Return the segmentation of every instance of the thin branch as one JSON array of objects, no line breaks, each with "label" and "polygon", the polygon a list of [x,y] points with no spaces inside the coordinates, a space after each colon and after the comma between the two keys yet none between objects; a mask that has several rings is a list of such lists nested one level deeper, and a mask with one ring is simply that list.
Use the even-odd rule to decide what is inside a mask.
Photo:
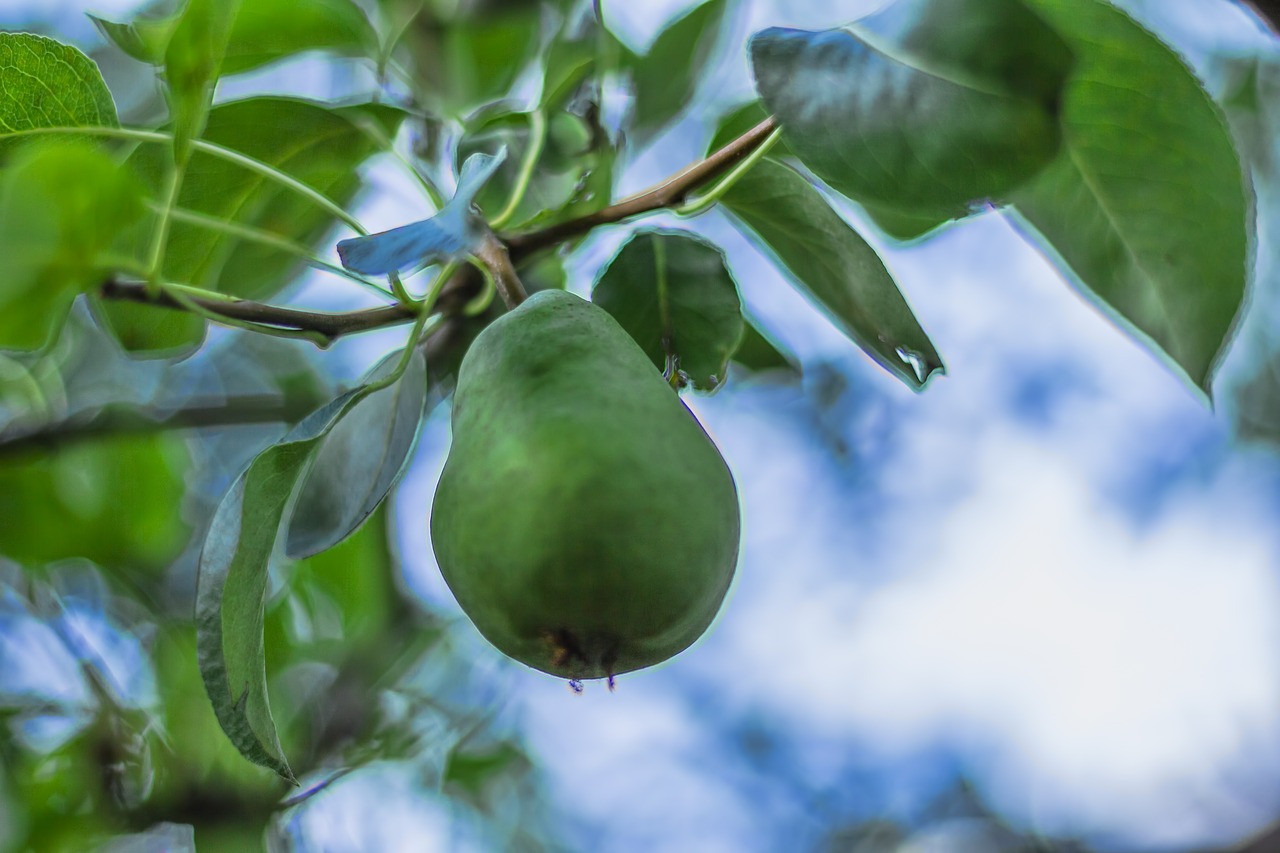
[{"label": "thin branch", "polygon": [[504,236],[512,258],[517,261],[530,254],[587,232],[601,225],[616,223],[632,217],[681,204],[699,187],[727,172],[765,142],[778,126],[775,118],[769,117],[753,128],[716,151],[705,159],[692,164],[656,186],[587,215],[530,232]]},{"label": "thin branch", "polygon": [[[692,164],[658,185],[583,217],[522,234],[492,237],[482,249],[483,258],[509,306],[517,304],[524,298],[513,264],[536,252],[601,226],[683,203],[693,191],[723,175],[752,154],[778,127],[772,116],[702,160]],[[220,300],[191,296],[191,300],[209,313],[233,319],[318,334],[327,345],[339,337],[413,321],[416,315],[412,308],[399,304],[344,313],[319,312],[273,305],[249,300]],[[150,294],[143,283],[112,280],[103,284],[98,293],[106,299],[138,302],[178,310],[185,307],[166,294]],[[455,311],[479,290],[479,274],[471,265],[461,267],[444,288],[438,308],[447,315]]]},{"label": "thin branch", "polygon": [[126,434],[144,434],[187,429],[274,423],[295,423],[324,402],[316,399],[293,399],[264,394],[235,397],[215,404],[186,406],[164,414],[137,407],[111,406],[94,412],[16,430],[0,430],[0,458],[34,450],[48,450],[102,437]]},{"label": "thin branch", "polygon": [[[191,297],[192,301],[213,314],[288,329],[310,331],[320,334],[329,343],[344,335],[367,331],[414,320],[416,315],[409,309],[398,304],[344,313],[318,312],[266,304],[250,300],[228,301]],[[178,302],[166,294],[150,295],[143,283],[112,280],[101,285],[99,292],[104,299],[136,302],[184,311]]]},{"label": "thin branch", "polygon": [[476,252],[476,258],[484,265],[494,282],[508,309],[513,309],[527,298],[527,293],[511,261],[507,246],[495,235],[490,231],[486,235],[480,250]]}]

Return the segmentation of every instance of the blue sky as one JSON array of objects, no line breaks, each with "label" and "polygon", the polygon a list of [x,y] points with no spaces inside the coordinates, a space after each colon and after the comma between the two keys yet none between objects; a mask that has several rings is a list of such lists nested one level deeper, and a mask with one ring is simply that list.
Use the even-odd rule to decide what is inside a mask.
[{"label": "blue sky", "polygon": [[[1009,221],[992,212],[909,248],[876,244],[947,362],[949,374],[915,396],[855,349],[715,212],[689,223],[659,216],[640,224],[692,226],[724,246],[746,304],[807,366],[801,389],[744,381],[692,404],[735,472],[745,517],[742,556],[732,595],[708,637],[670,663],[622,678],[614,695],[593,684],[579,697],[551,677],[500,663],[493,679],[507,690],[571,831],[587,850],[796,850],[818,842],[832,822],[881,815],[909,820],[961,773],[1005,816],[1023,829],[1082,835],[1117,849],[1179,849],[1238,838],[1280,813],[1280,460],[1265,450],[1234,445],[1226,416],[1212,412],[1159,362],[1073,291]],[[293,830],[336,849],[410,849],[432,837],[441,850],[490,845],[480,829],[463,825],[401,768],[380,767],[336,785],[295,816]],[[742,51],[747,33],[768,25],[819,27],[846,23],[880,4],[751,1],[689,118],[629,167],[620,190],[640,189],[699,155],[711,130],[699,117],[751,92]],[[426,526],[431,497],[447,445],[447,412],[436,412],[396,501],[408,582],[433,607],[458,615],[431,556]],[[1256,49],[1257,30],[1225,0],[1124,3],[1180,47],[1211,82],[1221,53]],[[381,163],[360,217],[374,229],[419,218],[424,211],[400,172]],[[605,2],[607,17],[635,45],[645,44],[683,0],[625,4]],[[293,92],[360,78],[307,75],[294,66],[235,85]],[[596,268],[626,236],[625,227],[589,240],[575,269],[573,289],[585,295]],[[400,340],[394,331],[342,344],[335,352],[351,376]],[[332,280],[315,278],[304,293],[340,305]],[[497,662],[467,624],[460,633],[486,664]],[[92,3],[93,11],[122,13],[131,3]],[[820,404],[822,390],[844,386],[831,406]]]}]

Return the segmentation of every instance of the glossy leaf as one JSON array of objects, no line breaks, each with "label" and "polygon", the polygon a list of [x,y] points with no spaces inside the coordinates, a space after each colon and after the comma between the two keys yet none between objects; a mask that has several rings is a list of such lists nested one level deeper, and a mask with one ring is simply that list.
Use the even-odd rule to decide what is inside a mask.
[{"label": "glossy leaf", "polygon": [[289,781],[295,781],[281,748],[267,694],[264,641],[264,601],[270,561],[276,549],[280,529],[286,524],[290,500],[318,444],[367,392],[359,387],[339,397],[303,420],[280,442],[259,454],[224,496],[213,517],[200,558],[197,582],[196,623],[200,671],[220,726],[246,759],[271,769]]},{"label": "glossy leaf", "polygon": [[645,54],[630,57],[628,62],[635,90],[633,117],[633,130],[642,142],[650,138],[680,114],[690,103],[703,76],[702,72],[719,36],[728,6],[727,0],[707,0],[667,26],[658,36]]},{"label": "glossy leaf", "polygon": [[943,218],[966,215],[972,203],[1001,197],[1049,163],[1060,146],[1054,105],[997,91],[962,74],[944,74],[909,53],[870,44],[847,30],[811,32],[773,28],[757,34],[749,45],[757,88],[768,109],[778,117],[792,151],[827,184],[854,199]]},{"label": "glossy leaf", "polygon": [[905,54],[927,71],[991,91],[1028,98],[1048,106],[1057,102],[1074,61],[1073,52],[1061,35],[1022,0],[896,0],[874,14],[858,21],[852,28],[875,42],[892,46],[892,52]]},{"label": "glossy leaf", "polygon": [[0,140],[9,135],[38,128],[116,126],[118,122],[114,101],[95,63],[76,48],[43,36],[26,33],[0,33]]},{"label": "glossy leaf", "polygon": [[190,141],[202,134],[233,22],[241,0],[188,0],[165,49],[164,72],[174,134],[173,160],[182,165],[190,156]]},{"label": "glossy leaf", "polygon": [[4,172],[0,182],[0,257],[4,257],[4,268],[0,275],[0,348],[35,349],[46,343],[61,324],[75,294],[99,284],[104,274],[100,258],[120,232],[143,214],[141,187],[136,178],[99,150],[78,144],[60,143],[25,147]]},{"label": "glossy leaf", "polygon": [[481,153],[474,154],[463,164],[455,195],[439,212],[430,218],[375,234],[342,240],[337,245],[337,251],[344,267],[366,275],[386,275],[420,264],[458,259],[475,250],[485,234],[478,226],[472,206],[476,195],[506,158],[506,148],[493,155]]},{"label": "glossy leaf", "polygon": [[1101,0],[1035,0],[1034,4],[1070,39],[1078,60],[1061,108],[1065,151],[1042,176],[1012,196],[1017,210],[1038,233],[1038,240],[1072,272],[1079,286],[1109,313],[1163,352],[1193,383],[1208,392],[1211,372],[1244,296],[1248,250],[1246,236],[1251,224],[1241,166],[1221,114],[1186,65],[1167,47],[1123,13]]},{"label": "glossy leaf", "polygon": [[[311,50],[322,50],[345,55],[370,55],[376,48],[377,38],[364,12],[350,0],[309,0],[305,4],[289,0],[255,0],[241,5],[231,26],[220,71],[222,75],[231,75],[256,69],[271,62]],[[99,31],[132,57],[153,64],[163,63],[167,46],[180,20],[177,15],[162,18],[141,17],[129,23],[118,23],[90,15]]]},{"label": "glossy leaf", "polygon": [[593,287],[591,300],[608,311],[642,348],[660,371],[680,370],[698,390],[712,391],[725,380],[728,361],[742,339],[744,327],[737,287],[724,262],[723,254],[717,247],[683,232],[644,230],[634,235],[605,267]]},{"label": "glossy leaf", "polygon": [[836,325],[876,361],[914,389],[920,390],[934,373],[944,371],[943,362],[877,254],[828,204],[818,191],[791,168],[766,158],[743,176],[721,200],[735,222],[741,223],[788,272],[799,289],[826,312]]},{"label": "glossy leaf", "polygon": [[[311,556],[332,547],[353,533],[378,507],[399,478],[413,450],[427,398],[426,362],[421,350],[416,351],[404,374],[388,388],[375,392],[357,403],[318,445],[313,463],[301,486],[288,533],[286,552],[295,559]],[[385,359],[367,375],[365,382],[376,381],[394,369],[401,357],[397,351]]]}]

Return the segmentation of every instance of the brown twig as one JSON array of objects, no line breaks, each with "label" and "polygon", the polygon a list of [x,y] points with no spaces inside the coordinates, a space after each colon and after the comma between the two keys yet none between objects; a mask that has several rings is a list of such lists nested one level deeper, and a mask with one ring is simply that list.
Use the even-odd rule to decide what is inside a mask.
[{"label": "brown twig", "polygon": [[776,119],[770,117],[699,162],[694,163],[657,185],[590,214],[523,234],[510,235],[504,238],[513,259],[519,260],[535,252],[583,234],[601,225],[616,223],[640,215],[680,204],[696,189],[725,173],[752,153],[777,127]]},{"label": "brown twig", "polygon": [[[513,264],[533,254],[599,227],[683,203],[692,191],[720,176],[754,151],[777,126],[772,116],[712,154],[678,172],[659,185],[584,216],[525,233],[495,236],[481,249],[508,306],[518,304],[524,297]],[[317,312],[245,300],[229,301],[194,297],[190,300],[209,312],[235,320],[249,321],[284,329],[315,332],[331,342],[344,335],[368,331],[414,320],[413,312],[400,304],[343,313]],[[99,294],[105,299],[138,302],[183,311],[185,306],[163,294],[152,294],[142,282],[111,280],[100,286]],[[467,264],[447,284],[438,307],[447,314],[476,292],[479,282],[475,269]]]}]

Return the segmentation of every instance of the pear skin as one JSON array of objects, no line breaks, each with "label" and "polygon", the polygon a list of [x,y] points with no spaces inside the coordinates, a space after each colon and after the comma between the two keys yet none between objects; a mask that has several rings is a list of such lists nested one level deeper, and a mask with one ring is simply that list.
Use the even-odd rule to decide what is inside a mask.
[{"label": "pear skin", "polygon": [[446,582],[477,629],[500,651],[538,670],[569,679],[603,678],[657,664],[684,650],[705,632],[721,605],[734,573],[739,548],[740,514],[735,484],[727,465],[706,432],[640,348],[605,310],[564,291],[543,291],[494,322],[477,337],[462,362],[453,403],[451,448],[434,498],[431,521],[433,548]]}]

